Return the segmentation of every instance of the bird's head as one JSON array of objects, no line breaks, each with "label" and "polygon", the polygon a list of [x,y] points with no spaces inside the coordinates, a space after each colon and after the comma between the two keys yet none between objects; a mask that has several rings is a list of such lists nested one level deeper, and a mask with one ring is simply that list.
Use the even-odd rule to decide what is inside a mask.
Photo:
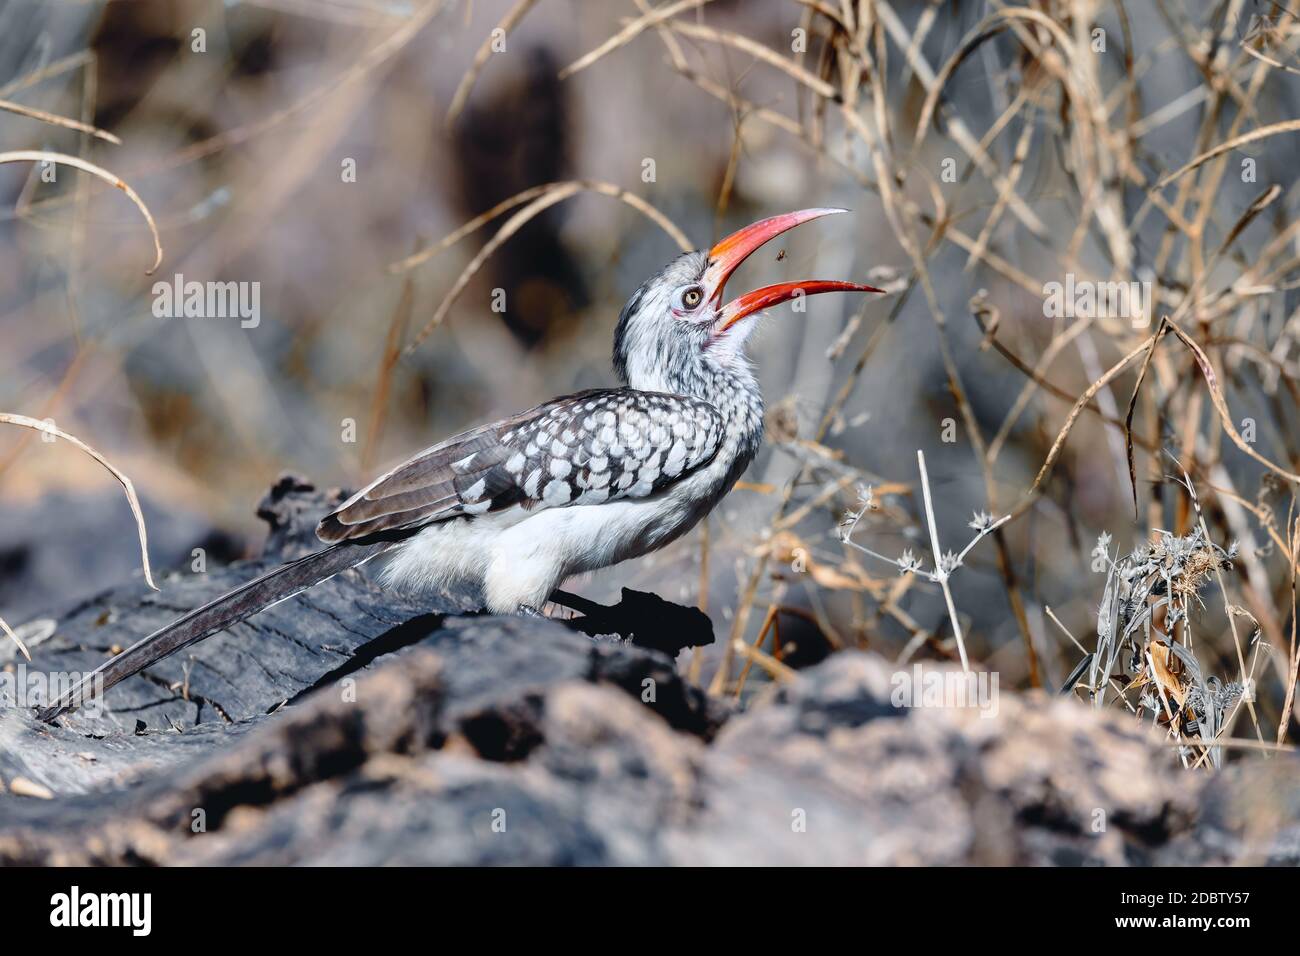
[{"label": "bird's head", "polygon": [[615,335],[614,364],[620,377],[634,388],[656,391],[680,391],[702,371],[744,367],[743,347],[759,313],[799,296],[831,292],[882,292],[871,286],[842,281],[805,280],[768,285],[723,303],[724,288],[731,274],[757,249],[775,237],[803,223],[846,209],[812,208],[763,219],[728,236],[709,249],[682,254],[636,290],[623,309]]}]

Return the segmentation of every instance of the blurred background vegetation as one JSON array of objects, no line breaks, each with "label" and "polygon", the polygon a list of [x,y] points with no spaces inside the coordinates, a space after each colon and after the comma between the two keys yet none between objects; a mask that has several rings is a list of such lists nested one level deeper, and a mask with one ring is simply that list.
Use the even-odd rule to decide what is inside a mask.
[{"label": "blurred background vegetation", "polygon": [[[0,164],[0,409],[52,421],[96,447],[133,479],[145,503],[155,565],[186,568],[197,545],[215,562],[257,553],[261,532],[254,505],[284,470],[346,488],[457,429],[612,379],[608,350],[620,306],[634,288],[678,251],[669,230],[629,202],[588,189],[538,212],[493,252],[452,301],[457,279],[517,206],[411,267],[396,265],[525,189],[568,179],[612,184],[650,205],[700,248],[748,220],[809,205],[844,205],[854,213],[801,230],[748,264],[735,286],[809,276],[869,280],[891,292],[862,304],[825,297],[769,318],[751,348],[769,404],[769,445],[705,528],[653,557],[569,586],[599,601],[630,585],[707,608],[720,645],[685,665],[714,691],[732,693],[742,665],[775,677],[845,646],[870,646],[895,659],[956,658],[952,630],[939,589],[843,545],[836,530],[874,489],[853,538],[892,558],[909,548],[933,567],[917,481],[916,450],[926,452],[941,541],[960,551],[976,511],[1017,516],[973,550],[951,584],[972,656],[1011,684],[1059,687],[1081,655],[1062,628],[1091,650],[1108,569],[1094,560],[1102,533],[1114,558],[1161,529],[1185,535],[1197,518],[1177,478],[1187,469],[1217,544],[1239,539],[1245,556],[1227,574],[1228,603],[1242,609],[1239,635],[1230,634],[1222,589],[1206,587],[1194,612],[1205,671],[1260,680],[1265,726],[1276,727],[1294,661],[1290,473],[1297,470],[1296,136],[1287,130],[1229,148],[1161,189],[1156,182],[1225,142],[1296,116],[1295,28],[1282,5],[1251,2],[874,2],[739,0],[661,4],[583,0],[285,0],[70,2],[0,1],[0,99],[108,130],[121,144],[15,112],[0,112],[0,151],[44,149],[87,158],[130,184],[156,217],[166,257],[152,277],[149,230],[125,196],[71,167],[46,182],[39,163]],[[92,461],[16,428],[0,434],[0,613],[16,625],[137,574],[133,524],[117,487]],[[1196,357],[1171,332],[1156,345],[1135,406],[1136,515],[1122,425],[1145,351],[1104,384],[1076,420],[1072,402],[1157,329],[1105,317],[1081,323],[1044,317],[1042,285],[1067,277],[1152,281],[1159,313],[1176,315],[1206,351],[1236,422],[1272,469],[1227,440]],[[260,283],[260,320],[156,318],[152,284],[175,277]]]}]

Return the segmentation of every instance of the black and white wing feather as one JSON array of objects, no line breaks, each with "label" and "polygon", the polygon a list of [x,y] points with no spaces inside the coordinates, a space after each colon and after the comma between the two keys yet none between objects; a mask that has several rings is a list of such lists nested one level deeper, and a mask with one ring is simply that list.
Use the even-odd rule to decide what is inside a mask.
[{"label": "black and white wing feather", "polygon": [[353,540],[384,532],[407,529],[456,517],[470,517],[513,507],[528,509],[593,504],[652,495],[711,461],[723,441],[723,420],[715,406],[690,397],[620,388],[591,390],[558,398],[509,419],[467,431],[418,454],[364,488],[319,523],[317,535],[326,542]]},{"label": "black and white wing feather", "polygon": [[[272,570],[159,629],[86,676],[39,716],[48,721],[167,656],[344,570],[356,566],[394,546],[393,540],[426,524],[457,517],[470,517],[511,507],[546,508],[650,496],[713,460],[724,438],[721,414],[712,405],[693,398],[623,389],[590,391],[560,398],[509,419],[462,433],[417,455],[356,494],[318,525],[318,535],[332,546]],[[385,531],[398,533],[365,541]]]}]

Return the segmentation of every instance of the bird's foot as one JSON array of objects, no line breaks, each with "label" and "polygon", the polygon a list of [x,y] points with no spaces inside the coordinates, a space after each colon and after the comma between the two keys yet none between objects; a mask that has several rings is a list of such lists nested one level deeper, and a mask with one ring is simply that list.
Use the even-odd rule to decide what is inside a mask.
[{"label": "bird's foot", "polygon": [[547,616],[536,608],[530,605],[524,604],[519,604],[516,609],[516,613],[521,616],[539,618],[544,618]]}]

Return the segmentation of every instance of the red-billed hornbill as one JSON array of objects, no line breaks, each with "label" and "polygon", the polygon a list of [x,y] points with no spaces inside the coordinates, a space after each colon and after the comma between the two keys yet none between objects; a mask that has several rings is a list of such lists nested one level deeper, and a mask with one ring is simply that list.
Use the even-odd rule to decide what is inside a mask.
[{"label": "red-billed hornbill", "polygon": [[317,534],[329,547],[272,570],[155,632],[99,667],[40,715],[50,720],[165,656],[387,551],[383,582],[398,588],[475,587],[491,612],[537,614],[557,585],[570,575],[600,569],[660,548],[690,530],[730,489],[758,452],[763,430],[763,399],[743,349],[758,313],[799,295],[881,289],[843,281],[807,280],[770,285],[723,303],[724,284],[740,263],[766,242],[801,223],[844,210],[815,208],[771,217],[737,231],[708,250],[682,254],[635,291],[622,311],[615,334],[613,362],[624,387],[590,390],[554,399],[515,416],[470,430],[426,449],[368,485],[319,522]]}]

